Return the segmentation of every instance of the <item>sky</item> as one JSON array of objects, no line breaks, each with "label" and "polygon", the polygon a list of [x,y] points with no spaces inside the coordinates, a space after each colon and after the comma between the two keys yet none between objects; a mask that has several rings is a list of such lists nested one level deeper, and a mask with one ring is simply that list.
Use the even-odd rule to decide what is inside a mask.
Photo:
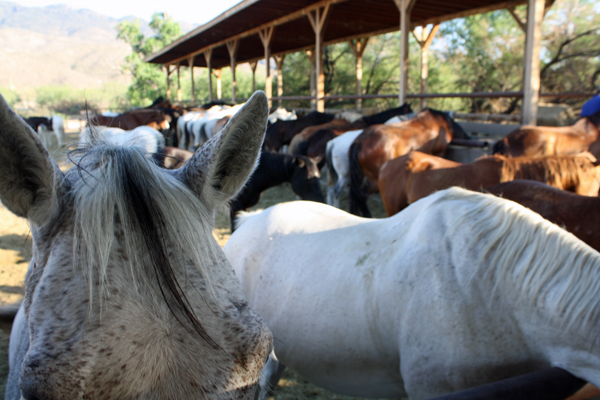
[{"label": "sky", "polygon": [[220,0],[216,1],[210,0],[171,0],[169,1],[159,0],[126,1],[120,0],[11,0],[13,2],[26,7],[41,7],[56,4],[64,4],[77,9],[88,9],[101,14],[117,18],[128,16],[134,16],[150,22],[153,12],[165,12],[173,17],[175,21],[192,23],[201,25],[209,21],[240,2],[242,0]]}]

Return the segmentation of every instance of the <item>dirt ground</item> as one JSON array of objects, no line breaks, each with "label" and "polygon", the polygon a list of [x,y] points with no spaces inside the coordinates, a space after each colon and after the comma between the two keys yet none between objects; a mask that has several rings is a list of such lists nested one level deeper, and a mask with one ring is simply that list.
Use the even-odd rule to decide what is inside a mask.
[{"label": "dirt ground", "polygon": [[[0,305],[9,305],[19,303],[23,295],[24,279],[31,255],[31,240],[29,228],[26,220],[15,216],[0,204]],[[272,400],[302,400],[306,399],[321,400],[342,400],[355,398],[337,395],[310,384],[287,369]],[[296,196],[288,183],[278,187],[272,188],[264,192],[259,203],[250,210],[263,209],[280,202],[296,200]],[[0,321],[0,394],[3,398],[8,370],[8,344],[11,326],[10,322]],[[225,244],[230,235],[230,226],[228,213],[219,213],[216,219],[215,236],[221,245]],[[384,217],[385,213],[380,197],[376,195],[369,198],[369,207],[375,217]],[[61,167],[65,169],[65,148],[50,150]],[[342,208],[348,210],[347,194],[341,201]],[[76,141],[76,132],[69,132],[68,139],[72,141]],[[324,182],[323,178],[323,188],[325,193]]]}]

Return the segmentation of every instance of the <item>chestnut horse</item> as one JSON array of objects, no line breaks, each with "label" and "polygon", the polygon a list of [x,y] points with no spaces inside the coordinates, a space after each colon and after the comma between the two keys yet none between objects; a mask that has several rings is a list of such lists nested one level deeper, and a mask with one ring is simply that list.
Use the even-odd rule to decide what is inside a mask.
[{"label": "chestnut horse", "polygon": [[[290,155],[306,155],[312,158],[324,159],[326,148],[326,142],[346,132],[365,128],[372,125],[381,124],[396,116],[412,113],[412,109],[408,103],[404,103],[402,106],[389,109],[373,115],[368,116],[364,116],[350,123],[346,123],[342,124],[338,123],[334,124],[330,123],[306,128],[292,139],[288,151]],[[339,121],[337,119],[331,122]]]},{"label": "chestnut horse", "polygon": [[546,219],[564,228],[595,249],[600,252],[600,236],[596,230],[600,224],[600,197],[583,196],[556,188],[545,183],[528,180],[517,180],[509,182],[505,182],[486,188],[485,191],[509,200],[514,201],[536,212]]},{"label": "chestnut horse", "polygon": [[155,109],[141,109],[137,110],[132,110],[116,116],[111,116],[95,115],[90,118],[90,124],[94,126],[102,126],[118,128],[125,130],[132,130],[139,126],[143,126],[146,125],[158,130],[167,130],[170,126],[163,111]]},{"label": "chestnut horse", "polygon": [[499,155],[481,158],[471,163],[461,164],[419,152],[413,152],[390,161],[381,168],[379,179],[380,192],[388,217],[395,214],[410,204],[436,191],[458,185],[471,190],[480,190],[499,183],[520,179],[526,179],[544,182],[560,189],[568,190],[585,196],[597,196],[600,187],[598,170],[592,156],[588,154],[553,156],[533,158],[525,157],[509,158]]},{"label": "chestnut horse", "polygon": [[521,156],[539,156],[559,154],[573,154],[588,151],[600,159],[600,143],[599,139],[600,121],[600,111],[588,117],[583,117],[572,126],[564,127],[541,127],[526,125],[512,132],[494,144],[493,149],[493,154],[501,154],[514,157]]},{"label": "chestnut horse", "polygon": [[350,186],[350,212],[358,216],[360,211],[366,218],[371,216],[366,201],[368,196],[378,190],[378,182],[379,170],[385,162],[405,154],[412,150],[416,150],[440,156],[444,154],[449,144],[454,137],[469,139],[468,135],[447,113],[431,109],[425,109],[409,120],[395,124],[385,125],[374,125],[366,128],[354,141],[350,147],[349,152],[351,181]]}]

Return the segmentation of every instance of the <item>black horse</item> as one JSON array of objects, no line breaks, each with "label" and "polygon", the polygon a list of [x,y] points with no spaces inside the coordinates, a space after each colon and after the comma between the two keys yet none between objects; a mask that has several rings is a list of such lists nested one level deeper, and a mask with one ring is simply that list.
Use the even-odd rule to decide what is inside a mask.
[{"label": "black horse", "polygon": [[303,117],[300,117],[296,120],[285,121],[279,120],[273,124],[268,126],[263,147],[263,150],[274,152],[278,152],[283,145],[288,145],[294,136],[305,128],[309,126],[324,124],[333,120],[335,116],[332,114],[322,113],[314,111]]},{"label": "black horse", "polygon": [[44,125],[47,129],[47,130],[51,130],[53,129],[52,122],[52,118],[44,117],[32,117],[26,118],[22,117],[25,122],[36,132],[38,132],[38,129],[40,125]]},{"label": "black horse", "polygon": [[256,169],[251,176],[245,186],[231,203],[231,230],[234,231],[234,225],[235,215],[238,211],[245,210],[258,203],[261,193],[267,189],[285,182],[290,182],[294,192],[304,200],[314,201],[324,203],[325,201],[320,184],[320,172],[315,162],[308,157],[300,156],[293,156],[263,151]]}]

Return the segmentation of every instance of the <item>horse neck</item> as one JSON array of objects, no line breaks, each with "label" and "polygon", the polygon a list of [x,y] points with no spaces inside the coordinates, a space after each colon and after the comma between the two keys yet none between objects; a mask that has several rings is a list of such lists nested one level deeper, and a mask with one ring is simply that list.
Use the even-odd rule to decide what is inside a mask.
[{"label": "horse neck", "polygon": [[[490,310],[511,310],[522,329],[529,329],[533,332],[540,332],[540,326],[547,327],[541,331],[552,339],[560,341],[567,332],[583,342],[582,346],[594,345],[599,338],[597,332],[600,321],[600,255],[569,233],[516,203],[504,201],[492,196],[486,196],[480,200],[452,206],[452,211],[445,214],[449,217],[447,236],[466,241],[464,260],[469,265],[460,279],[469,285],[477,287],[476,291],[482,295]],[[470,193],[462,196],[483,196]]]},{"label": "horse neck", "polygon": [[257,182],[261,191],[265,190],[271,187],[279,185],[285,182],[291,182],[293,174],[294,166],[293,157],[288,155],[283,155],[266,152],[262,154],[261,158],[262,168],[259,164],[259,169],[262,176],[261,182]]}]

